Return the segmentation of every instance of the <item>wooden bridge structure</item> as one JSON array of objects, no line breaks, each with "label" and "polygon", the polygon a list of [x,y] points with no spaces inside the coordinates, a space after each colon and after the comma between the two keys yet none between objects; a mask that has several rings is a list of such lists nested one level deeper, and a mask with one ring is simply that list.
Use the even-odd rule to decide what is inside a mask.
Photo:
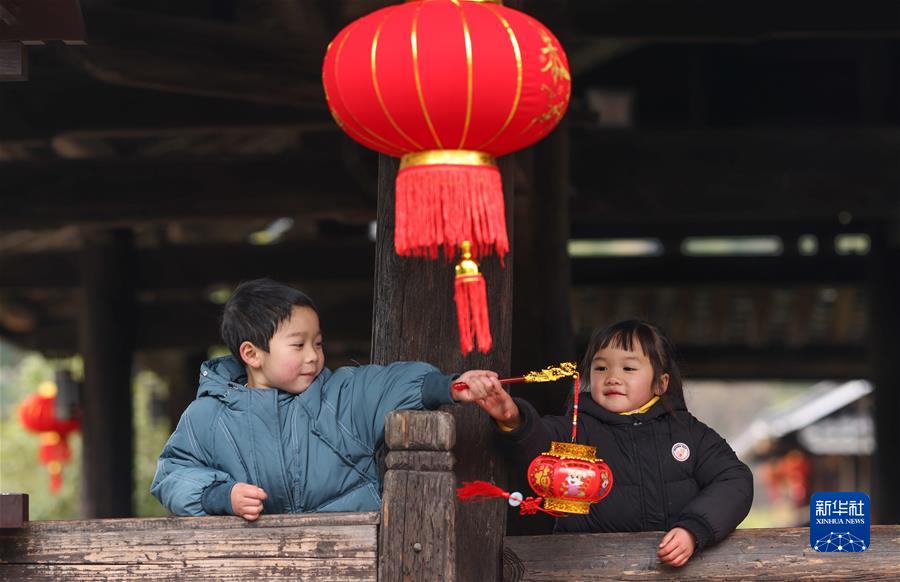
[{"label": "wooden bridge structure", "polygon": [[[531,149],[501,160],[513,249],[506,268],[485,260],[495,348],[490,355],[458,355],[447,265],[398,258],[392,251],[394,159],[374,156],[345,139],[327,115],[318,75],[327,40],[352,19],[386,4],[382,0],[163,2],[82,0],[88,46],[23,46],[0,22],[0,45],[19,65],[28,53],[27,81],[0,83],[0,337],[51,356],[83,355],[86,364],[82,405],[86,522],[29,522],[0,532],[0,578],[176,577],[188,573],[215,578],[342,575],[392,580],[580,579],[598,577],[742,579],[871,577],[897,579],[897,526],[876,525],[871,549],[854,557],[812,553],[801,530],[739,532],[676,572],[654,563],[651,534],[506,539],[507,509],[496,504],[457,505],[451,489],[461,479],[507,480],[485,416],[470,406],[422,417],[409,413],[389,456],[383,508],[379,515],[265,516],[255,525],[228,518],[133,519],[133,487],[130,377],[137,361],[160,372],[171,384],[170,417],[175,420],[194,396],[197,365],[217,337],[215,291],[261,275],[294,283],[319,299],[332,363],[424,359],[444,369],[491,368],[503,375],[574,357],[591,329],[631,315],[649,318],[669,329],[693,377],[782,379],[867,378],[875,384],[877,523],[900,524],[900,464],[895,463],[900,403],[900,274],[900,130],[898,15],[890,3],[853,6],[836,0],[728,3],[707,1],[678,5],[662,0],[508,0],[506,4],[533,13],[555,30],[569,50],[576,90],[572,110],[560,129]],[[682,251],[691,236],[776,236],[783,252],[759,257],[698,257]],[[571,240],[652,238],[662,251],[654,256],[616,258],[571,254]],[[253,246],[248,237],[283,216],[295,226],[277,245]],[[523,391],[544,412],[554,411],[563,395]],[[841,235],[865,235],[865,255],[835,244]]]}]

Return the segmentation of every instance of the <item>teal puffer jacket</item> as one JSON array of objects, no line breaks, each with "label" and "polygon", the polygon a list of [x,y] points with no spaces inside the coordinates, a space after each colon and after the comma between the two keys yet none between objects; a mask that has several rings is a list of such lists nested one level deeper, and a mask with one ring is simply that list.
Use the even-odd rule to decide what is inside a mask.
[{"label": "teal puffer jacket", "polygon": [[375,453],[383,441],[385,414],[394,409],[433,409],[451,401],[449,384],[451,379],[429,364],[415,362],[340,368],[333,372],[326,368],[302,394],[292,394],[275,389],[245,388],[245,369],[231,355],[203,363],[197,397],[185,411],[160,456],[150,492],[174,514],[194,516],[231,513],[230,488],[237,482],[251,483],[267,491],[264,513],[286,513],[328,511],[377,511],[380,507],[380,485]]}]

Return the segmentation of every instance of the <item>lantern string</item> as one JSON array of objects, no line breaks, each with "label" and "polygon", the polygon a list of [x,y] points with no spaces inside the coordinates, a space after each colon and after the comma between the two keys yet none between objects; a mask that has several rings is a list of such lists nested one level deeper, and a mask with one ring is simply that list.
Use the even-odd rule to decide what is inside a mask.
[{"label": "lantern string", "polygon": [[573,404],[572,429],[571,438],[571,442],[576,442],[577,430],[578,406],[580,389],[579,388],[579,374],[576,372],[573,376],[574,391]]}]

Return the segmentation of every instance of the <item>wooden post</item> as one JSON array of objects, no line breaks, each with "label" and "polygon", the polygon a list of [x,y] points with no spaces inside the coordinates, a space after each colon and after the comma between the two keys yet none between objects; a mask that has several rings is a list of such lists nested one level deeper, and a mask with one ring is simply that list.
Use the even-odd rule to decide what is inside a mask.
[{"label": "wooden post", "polygon": [[80,341],[85,373],[82,407],[83,474],[82,515],[88,518],[127,517],[132,515],[133,468],[132,385],[132,355],[136,325],[131,270],[132,262],[132,233],[126,229],[93,233],[86,233],[82,258],[82,304],[80,328]]},{"label": "wooden post", "polygon": [[0,493],[0,529],[7,528],[22,528],[28,521],[28,495],[15,493]]},{"label": "wooden post", "polygon": [[[476,369],[492,369],[505,376],[510,370],[512,298],[512,256],[506,258],[507,267],[503,270],[495,257],[485,259],[481,264],[488,288],[488,298],[494,347],[487,356],[476,352],[464,358],[460,354],[453,294],[453,265],[443,260],[404,259],[396,256],[393,246],[394,220],[394,183],[399,163],[396,159],[381,155],[379,169],[378,211],[372,361],[381,364],[399,360],[422,360],[430,362],[448,372]],[[455,529],[442,532],[445,544],[455,535],[457,555],[446,554],[443,558],[455,562],[455,576],[445,580],[476,581],[496,580],[500,577],[502,539],[505,528],[506,506],[496,503],[456,505]],[[505,470],[496,451],[489,418],[476,406],[459,406],[450,408],[456,422],[457,442],[453,452],[457,460],[456,475],[459,481],[481,479],[505,485]],[[499,161],[504,184],[509,235],[512,241],[512,159],[508,157]],[[391,559],[412,564],[415,558],[401,554],[414,551],[408,547],[381,547]]]},{"label": "wooden post", "polygon": [[379,580],[455,580],[456,539],[447,532],[454,532],[456,515],[454,461],[451,451],[455,442],[455,424],[452,416],[445,412],[395,411],[387,414],[385,438],[388,447],[379,539]]},{"label": "wooden post", "polygon": [[872,375],[871,379],[874,385],[874,414],[876,438],[875,467],[872,496],[873,523],[894,524],[900,523],[900,500],[896,493],[900,487],[900,468],[895,457],[895,447],[900,438],[896,416],[900,406],[900,351],[900,261],[900,246],[889,237],[873,237],[869,262],[869,324],[872,331],[869,335]]}]

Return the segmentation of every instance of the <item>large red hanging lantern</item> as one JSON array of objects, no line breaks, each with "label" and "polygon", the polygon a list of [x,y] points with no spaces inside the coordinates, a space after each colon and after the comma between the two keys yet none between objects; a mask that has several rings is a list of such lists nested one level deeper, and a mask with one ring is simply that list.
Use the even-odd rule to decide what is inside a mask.
[{"label": "large red hanging lantern", "polygon": [[[440,248],[449,260],[464,241],[470,241],[473,258],[496,253],[502,260],[509,250],[502,185],[495,158],[534,144],[552,131],[567,110],[572,85],[566,57],[558,40],[538,21],[495,0],[418,0],[384,8],[348,24],[330,43],[324,62],[323,79],[328,105],[338,125],[357,142],[382,153],[402,158],[396,184],[394,245],[398,255],[437,258]],[[479,336],[478,349],[486,353],[491,346],[488,329]],[[473,342],[462,340],[463,352]]]},{"label": "large red hanging lantern", "polygon": [[80,424],[77,419],[57,419],[55,412],[55,405],[57,386],[52,382],[44,382],[38,387],[38,392],[25,398],[19,408],[19,419],[22,426],[29,430],[40,434],[40,447],[38,453],[39,461],[46,466],[50,475],[50,490],[55,493],[59,491],[62,483],[62,465],[71,459],[71,453],[67,440],[68,435],[72,432],[79,430]]}]

